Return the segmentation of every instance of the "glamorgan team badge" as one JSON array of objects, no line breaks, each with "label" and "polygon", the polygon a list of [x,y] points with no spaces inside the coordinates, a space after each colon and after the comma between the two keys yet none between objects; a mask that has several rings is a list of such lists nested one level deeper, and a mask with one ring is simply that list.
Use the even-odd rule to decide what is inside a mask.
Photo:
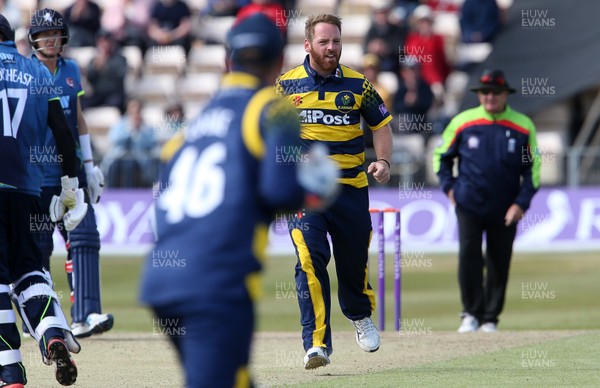
[{"label": "glamorgan team badge", "polygon": [[355,102],[355,98],[353,93],[349,91],[342,91],[337,94],[335,99],[335,103],[337,110],[343,113],[348,113],[353,109]]}]

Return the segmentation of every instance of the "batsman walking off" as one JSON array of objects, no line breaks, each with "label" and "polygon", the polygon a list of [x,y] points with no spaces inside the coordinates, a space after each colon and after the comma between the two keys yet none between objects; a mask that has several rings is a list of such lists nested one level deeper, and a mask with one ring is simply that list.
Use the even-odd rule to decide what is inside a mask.
[{"label": "batsman walking off", "polygon": [[368,251],[372,230],[370,214],[367,176],[363,166],[365,159],[365,142],[360,123],[362,116],[373,133],[373,142],[378,161],[370,164],[367,171],[380,183],[389,181],[392,140],[390,122],[392,118],[381,98],[365,76],[339,63],[342,50],[341,19],[331,13],[310,17],[306,20],[304,49],[308,54],[303,63],[279,77],[277,84],[278,91],[296,108],[302,123],[301,137],[306,148],[316,143],[326,144],[340,171],[341,192],[334,204],[326,211],[308,212],[303,216],[301,227],[291,227],[290,232],[298,260],[295,275],[301,318],[303,343],[306,354],[304,361],[306,370],[328,365],[333,351],[330,320],[330,284],[327,266],[330,260],[331,249],[326,235],[331,237],[338,281],[338,298],[343,314],[355,325],[358,347],[367,352],[378,351],[380,344],[380,336],[370,316],[375,307],[375,295],[369,283]]}]

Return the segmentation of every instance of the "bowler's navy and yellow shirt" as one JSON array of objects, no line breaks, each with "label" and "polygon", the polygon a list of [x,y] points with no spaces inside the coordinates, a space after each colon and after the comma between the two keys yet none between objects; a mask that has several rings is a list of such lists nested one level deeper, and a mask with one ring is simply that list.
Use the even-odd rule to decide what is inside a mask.
[{"label": "bowler's navy and yellow shirt", "polygon": [[303,64],[281,75],[277,81],[277,92],[287,98],[297,110],[302,124],[301,135],[303,145],[307,150],[313,142],[322,142],[328,146],[331,158],[337,163],[341,171],[340,183],[360,188],[368,186],[367,177],[363,166],[365,159],[365,145],[361,121],[361,115],[371,130],[375,131],[389,123],[392,119],[381,98],[372,85],[362,74],[340,64],[333,75],[322,77],[309,65],[309,56],[307,55]]}]

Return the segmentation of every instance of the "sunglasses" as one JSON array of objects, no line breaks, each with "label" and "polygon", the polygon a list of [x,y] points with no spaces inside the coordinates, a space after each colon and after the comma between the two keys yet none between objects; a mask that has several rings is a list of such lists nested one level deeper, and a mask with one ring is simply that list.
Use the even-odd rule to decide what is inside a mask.
[{"label": "sunglasses", "polygon": [[487,95],[491,93],[491,94],[495,95],[499,95],[503,93],[503,91],[497,90],[485,89],[481,89],[483,90],[479,90],[479,93],[483,95]]}]

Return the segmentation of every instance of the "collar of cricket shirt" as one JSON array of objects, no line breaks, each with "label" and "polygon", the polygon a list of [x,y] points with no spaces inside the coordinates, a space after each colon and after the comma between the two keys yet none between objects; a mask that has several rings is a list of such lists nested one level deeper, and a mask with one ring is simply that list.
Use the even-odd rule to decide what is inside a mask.
[{"label": "collar of cricket shirt", "polygon": [[310,65],[309,55],[307,54],[304,61],[304,66],[305,70],[308,75],[313,81],[316,84],[320,82],[324,82],[328,80],[331,80],[335,82],[341,82],[343,79],[343,72],[339,63],[334,73],[330,75],[325,77],[316,72]]}]

